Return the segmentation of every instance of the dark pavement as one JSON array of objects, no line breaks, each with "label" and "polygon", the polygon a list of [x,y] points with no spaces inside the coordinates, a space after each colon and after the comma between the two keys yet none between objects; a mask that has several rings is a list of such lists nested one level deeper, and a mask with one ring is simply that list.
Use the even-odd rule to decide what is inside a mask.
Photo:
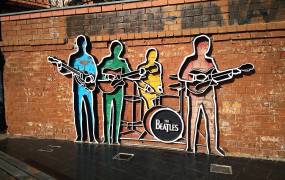
[{"label": "dark pavement", "polygon": [[[221,157],[213,156],[209,156],[202,154],[194,154],[182,152],[134,147],[118,146],[112,146],[99,144],[86,144],[74,143],[69,141],[53,140],[45,140],[21,138],[7,138],[0,140],[0,151],[4,152],[49,175],[57,179],[81,179],[104,180],[118,180],[123,179],[146,180],[189,180],[197,179],[201,180],[205,179],[209,180],[220,179],[235,179],[239,180],[241,179],[260,180],[264,179],[277,180],[285,180],[285,162],[265,160],[255,160],[247,158]],[[210,168],[211,164],[215,164],[232,166],[232,174],[223,174],[210,172]],[[135,156],[128,161],[123,160],[112,159],[118,153],[131,153]]]}]

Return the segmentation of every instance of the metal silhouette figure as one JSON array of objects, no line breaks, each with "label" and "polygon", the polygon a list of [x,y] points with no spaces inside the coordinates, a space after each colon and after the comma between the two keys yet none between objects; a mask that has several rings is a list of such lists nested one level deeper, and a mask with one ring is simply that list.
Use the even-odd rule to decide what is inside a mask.
[{"label": "metal silhouette figure", "polygon": [[219,155],[224,156],[224,152],[219,146],[219,132],[217,114],[216,87],[221,83],[232,79],[236,76],[248,72],[253,71],[254,67],[252,64],[244,64],[237,68],[230,69],[223,71],[219,71],[214,58],[210,56],[211,46],[211,39],[205,35],[202,35],[195,37],[192,43],[193,49],[193,53],[185,57],[178,71],[178,80],[184,82],[187,89],[188,111],[186,140],[187,138],[187,151],[192,149],[195,154],[197,146],[198,125],[202,117],[204,118],[206,135],[205,136],[208,155],[210,152],[210,145],[212,141],[215,149]]},{"label": "metal silhouette figure", "polygon": [[68,75],[72,74],[73,86],[73,97],[75,129],[77,135],[76,142],[83,142],[83,133],[84,135],[82,124],[83,126],[83,113],[82,109],[84,104],[84,106],[88,121],[87,124],[88,128],[89,140],[92,143],[97,143],[97,140],[95,138],[95,119],[93,107],[93,91],[96,86],[96,81],[98,72],[97,71],[97,67],[93,58],[87,51],[88,44],[87,39],[84,35],[78,35],[75,41],[76,48],[76,52],[70,54],[67,64],[60,60],[54,57],[48,57],[48,61],[57,65],[59,72],[64,75]]},{"label": "metal silhouette figure", "polygon": [[149,48],[146,53],[145,56],[145,61],[138,65],[137,69],[144,68],[151,68],[151,70],[147,71],[144,77],[142,77],[140,81],[137,82],[138,88],[138,90],[145,103],[145,109],[144,107],[145,112],[149,109],[157,105],[155,100],[163,93],[162,74],[163,71],[162,66],[158,61],[158,53],[156,49],[154,48]]},{"label": "metal silhouette figure", "polygon": [[113,40],[109,47],[110,54],[104,57],[98,66],[99,78],[99,86],[103,93],[103,104],[104,126],[104,143],[112,144],[119,144],[119,139],[121,120],[122,112],[124,103],[123,102],[124,95],[125,91],[125,79],[136,80],[145,74],[145,69],[141,69],[137,71],[131,71],[128,64],[126,59],[123,58],[124,46],[119,40]]}]

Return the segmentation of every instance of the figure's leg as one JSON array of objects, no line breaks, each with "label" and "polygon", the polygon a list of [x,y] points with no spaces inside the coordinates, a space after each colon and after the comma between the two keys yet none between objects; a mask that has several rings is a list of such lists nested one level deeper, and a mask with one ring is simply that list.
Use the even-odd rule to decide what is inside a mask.
[{"label": "figure's leg", "polygon": [[[211,125],[209,126],[214,128],[214,131],[210,132],[211,133],[211,137],[215,138],[214,139],[214,143],[215,147],[216,150],[219,155],[224,156],[224,152],[219,146],[219,133],[218,120],[218,116],[217,111],[218,111],[217,107],[216,94],[215,89],[216,88],[212,87],[213,88],[212,93],[213,91],[213,102],[212,100],[213,104],[213,125],[209,124]],[[210,122],[211,124],[211,121]]]},{"label": "figure's leg", "polygon": [[103,102],[104,100],[103,105],[104,122],[104,143],[108,143],[109,144],[111,143],[110,138],[111,121],[112,107],[112,95],[104,94],[103,95],[103,99],[104,97]]},{"label": "figure's leg", "polygon": [[192,120],[191,121],[192,117],[192,106],[191,99],[190,95],[185,96],[187,97],[187,111],[186,128],[186,151],[193,151],[192,147],[191,146],[191,142],[192,142],[191,138],[193,137],[191,128],[192,128],[191,124]]},{"label": "figure's leg", "polygon": [[123,97],[124,95],[123,88],[121,89],[116,93],[114,97],[115,99],[114,105],[115,103],[114,110],[114,115],[115,113],[114,117],[115,131],[114,141],[112,141],[116,144],[119,144],[119,136],[120,130],[121,118],[123,106]]},{"label": "figure's leg", "polygon": [[76,133],[77,133],[77,137],[75,141],[82,141],[83,136],[82,127],[82,102],[83,98],[81,94],[79,93],[74,93],[74,116],[76,117],[74,117]]},{"label": "figure's leg", "polygon": [[207,152],[209,155],[211,150],[210,145],[210,136],[209,131],[211,132],[209,128],[209,119],[206,113],[205,107],[203,103],[200,106],[199,110],[202,110],[200,111],[202,114],[204,119],[205,129],[205,133],[206,133],[205,138],[206,144]]},{"label": "figure's leg", "polygon": [[85,96],[85,102],[87,110],[88,118],[88,125],[89,141],[92,142],[97,142],[95,138],[95,129],[94,131],[95,125],[95,121],[93,105],[93,96],[92,92],[87,92]]},{"label": "figure's leg", "polygon": [[201,114],[202,108],[201,110],[201,105],[200,103],[199,107],[195,107],[196,112],[195,113],[196,115],[194,120],[194,116],[193,118],[193,122],[192,120],[190,121],[195,123],[191,123],[191,124],[193,128],[191,128],[191,129],[192,145],[193,146],[191,146],[194,153],[196,153],[196,149],[197,137],[198,129],[199,127],[198,126],[201,118]]},{"label": "figure's leg", "polygon": [[142,92],[141,95],[144,101],[145,107],[144,111],[146,112],[147,110],[153,107],[154,107],[155,103],[154,102],[157,96],[155,95],[150,94],[148,93]]}]

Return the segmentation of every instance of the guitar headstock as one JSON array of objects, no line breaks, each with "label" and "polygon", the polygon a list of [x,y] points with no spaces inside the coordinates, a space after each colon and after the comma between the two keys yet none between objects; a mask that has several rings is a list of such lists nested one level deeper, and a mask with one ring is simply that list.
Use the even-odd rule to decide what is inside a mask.
[{"label": "guitar headstock", "polygon": [[249,72],[254,70],[254,65],[249,63],[245,64],[242,64],[238,69],[242,71],[243,72]]},{"label": "guitar headstock", "polygon": [[51,56],[48,56],[47,60],[49,61],[47,62],[53,63],[57,63],[62,62],[60,60],[55,57]]}]

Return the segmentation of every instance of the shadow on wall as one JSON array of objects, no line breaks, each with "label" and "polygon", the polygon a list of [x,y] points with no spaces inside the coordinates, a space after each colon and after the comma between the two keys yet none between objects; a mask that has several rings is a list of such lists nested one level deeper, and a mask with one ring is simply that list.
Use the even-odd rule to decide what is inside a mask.
[{"label": "shadow on wall", "polygon": [[[6,133],[7,128],[5,116],[4,98],[3,79],[3,73],[5,61],[4,56],[2,53],[1,49],[0,51],[0,133]],[[1,32],[2,32],[1,29],[1,23],[0,26],[0,41],[2,41]]]}]

